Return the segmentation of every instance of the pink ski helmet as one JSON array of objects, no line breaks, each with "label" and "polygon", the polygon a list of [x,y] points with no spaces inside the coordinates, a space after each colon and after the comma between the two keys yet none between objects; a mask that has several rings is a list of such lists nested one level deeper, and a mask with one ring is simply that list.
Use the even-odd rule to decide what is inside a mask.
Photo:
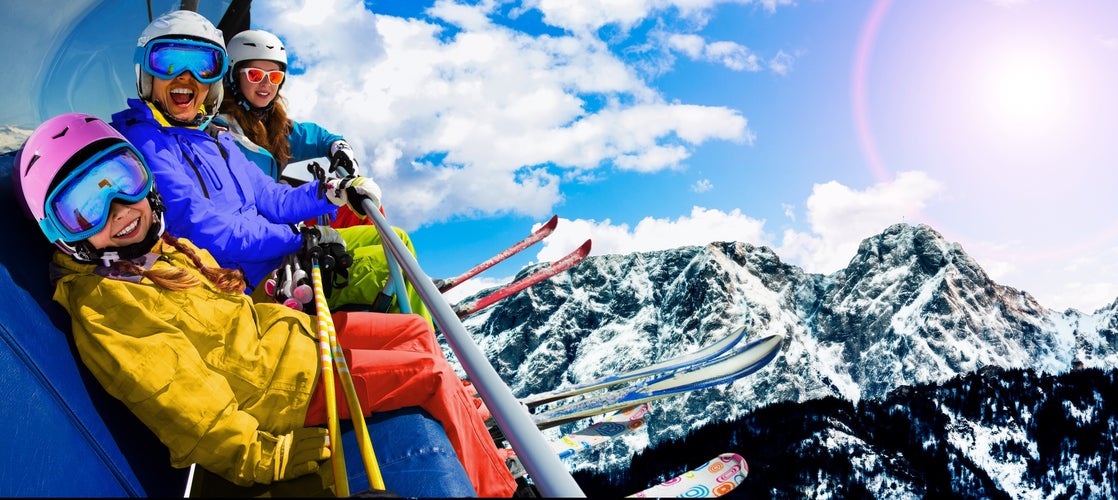
[{"label": "pink ski helmet", "polygon": [[[154,187],[152,175],[141,154],[118,132],[102,120],[83,113],[66,113],[47,120],[34,130],[17,154],[13,171],[15,191],[19,194],[24,211],[36,221],[46,237],[60,249],[80,261],[109,263],[120,258],[134,258],[147,252],[165,229],[162,219],[163,205]],[[129,248],[95,249],[86,239],[104,227],[108,205],[114,198],[134,203],[145,197],[150,200],[153,212],[153,227],[144,242],[129,246],[146,247],[133,249]],[[131,172],[120,174],[121,180],[113,188],[97,192],[104,197],[82,207],[96,214],[62,215],[48,211],[48,202],[70,181],[71,174],[102,164],[118,169],[131,168]]]}]

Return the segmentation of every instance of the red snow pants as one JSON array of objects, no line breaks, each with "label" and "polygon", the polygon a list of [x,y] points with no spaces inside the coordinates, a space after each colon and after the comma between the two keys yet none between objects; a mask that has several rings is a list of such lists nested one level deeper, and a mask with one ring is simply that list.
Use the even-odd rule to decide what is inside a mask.
[{"label": "red snow pants", "polygon": [[[338,340],[346,357],[363,413],[367,416],[374,412],[387,411],[418,405],[441,423],[479,497],[511,497],[516,488],[516,484],[475,406],[441,350],[428,323],[420,316],[413,314],[388,314],[364,312],[336,312],[332,315]],[[326,397],[318,382],[308,408],[306,426],[327,424]],[[339,418],[350,418],[340,380],[334,378]]]}]

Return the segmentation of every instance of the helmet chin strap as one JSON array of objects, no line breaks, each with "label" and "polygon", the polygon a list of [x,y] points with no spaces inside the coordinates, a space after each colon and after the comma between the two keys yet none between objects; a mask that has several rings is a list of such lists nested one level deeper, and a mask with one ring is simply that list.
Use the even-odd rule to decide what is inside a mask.
[{"label": "helmet chin strap", "polygon": [[165,232],[166,226],[163,216],[165,208],[160,195],[153,189],[147,196],[152,209],[152,226],[143,240],[133,244],[121,247],[109,247],[99,250],[92,247],[86,239],[78,243],[72,255],[78,260],[92,263],[100,259],[102,266],[107,267],[119,260],[131,260],[145,255],[151,251],[155,244]]},{"label": "helmet chin strap", "polygon": [[107,251],[103,251],[101,256],[102,266],[107,267],[111,266],[111,264],[121,259],[117,252]]},{"label": "helmet chin strap", "polygon": [[129,245],[121,247],[111,247],[101,250],[99,257],[103,266],[108,267],[114,262],[120,260],[129,260],[137,258],[149,253],[162,235],[164,231],[164,225],[160,216],[156,216],[153,211],[153,225],[144,239],[139,242]]},{"label": "helmet chin strap", "polygon": [[255,113],[258,118],[262,119],[264,114],[272,110],[274,106],[275,98],[263,107],[257,107],[251,104],[245,96],[244,96],[238,91],[235,97],[236,102],[243,108],[248,111]]},{"label": "helmet chin strap", "polygon": [[252,104],[243,93],[238,82],[231,78],[227,80],[230,84],[229,87],[233,93],[234,101],[244,109],[257,114],[257,118],[263,119],[263,115],[267,113],[273,109],[276,99],[278,99],[278,91],[282,84],[277,89],[277,94],[265,107],[257,107]]}]

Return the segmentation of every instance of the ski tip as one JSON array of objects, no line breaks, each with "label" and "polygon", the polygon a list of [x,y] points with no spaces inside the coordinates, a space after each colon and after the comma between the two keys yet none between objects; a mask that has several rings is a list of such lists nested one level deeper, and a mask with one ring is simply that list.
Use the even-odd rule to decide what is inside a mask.
[{"label": "ski tip", "polygon": [[548,231],[549,232],[555,229],[558,223],[559,219],[557,214],[554,214],[546,223],[541,226],[540,230]]},{"label": "ski tip", "polygon": [[742,455],[732,452],[721,454],[693,470],[630,496],[630,498],[675,497],[697,498],[702,497],[711,498],[725,495],[741,484],[748,474],[748,465]]},{"label": "ski tip", "polygon": [[753,346],[761,347],[767,350],[775,351],[782,348],[786,337],[783,334],[777,333],[762,338],[753,342]]},{"label": "ski tip", "polygon": [[740,454],[733,452],[726,452],[718,456],[719,460],[726,464],[735,465],[740,465],[741,469],[740,472],[743,478],[748,476],[749,469],[746,461]]}]

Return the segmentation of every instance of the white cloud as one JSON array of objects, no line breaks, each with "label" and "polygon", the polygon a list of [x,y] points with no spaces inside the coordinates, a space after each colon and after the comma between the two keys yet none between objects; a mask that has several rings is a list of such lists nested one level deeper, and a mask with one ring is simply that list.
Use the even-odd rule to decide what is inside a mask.
[{"label": "white cloud", "polygon": [[[810,273],[829,274],[845,267],[854,256],[861,241],[879,233],[892,224],[903,222],[918,224],[926,205],[943,195],[941,183],[920,171],[900,173],[893,181],[879,183],[862,190],[856,190],[833,181],[816,185],[806,202],[810,227],[807,231],[784,229],[777,243],[765,229],[765,222],[737,211],[727,212],[693,206],[691,214],[674,219],[644,218],[634,228],[625,223],[615,224],[609,220],[563,220],[535,257],[541,262],[553,261],[565,255],[589,238],[593,240],[592,255],[618,254],[669,249],[687,245],[703,245],[717,241],[738,241],[771,247],[783,261],[797,266]],[[1067,307],[1094,308],[1110,304],[1118,294],[1118,285],[1104,278],[1114,274],[1114,262],[1118,262],[1118,247],[1096,255],[1069,260],[1065,267],[1043,272],[1021,264],[1030,260],[1019,253],[1021,243],[995,244],[977,241],[949,241],[963,243],[964,248],[996,282],[1030,292],[1045,306],[1059,310]],[[782,204],[785,215],[794,222],[796,209],[793,205]]]},{"label": "white cloud", "polygon": [[614,25],[626,30],[655,14],[667,11],[676,11],[683,18],[702,23],[711,10],[721,4],[757,4],[769,13],[774,12],[778,6],[794,5],[794,0],[582,0],[578,1],[560,0],[528,0],[524,2],[526,8],[538,8],[543,14],[545,23],[575,32],[592,32],[607,25]]},{"label": "white cloud", "polygon": [[691,187],[691,191],[697,193],[703,193],[709,191],[714,188],[712,182],[708,179],[704,179],[697,180]]},{"label": "white cloud", "polygon": [[552,261],[565,255],[589,238],[593,240],[591,255],[620,254],[668,249],[691,245],[705,245],[714,241],[741,241],[760,245],[764,242],[763,228],[764,222],[744,215],[738,209],[728,213],[717,210],[693,207],[690,214],[673,220],[666,219],[644,218],[633,228],[624,223],[615,225],[609,219],[599,222],[592,220],[562,220],[556,230],[547,238],[537,256],[538,262]]},{"label": "white cloud", "polygon": [[676,34],[668,37],[668,45],[672,48],[683,53],[692,59],[717,63],[736,71],[759,71],[761,66],[756,55],[751,52],[748,48],[734,42],[722,41],[707,43],[702,37],[692,34]]},{"label": "white cloud", "polygon": [[1081,247],[1058,256],[1039,254],[1037,245],[1024,241],[1013,241],[1001,242],[977,241],[972,244],[964,244],[965,250],[978,262],[991,278],[1000,284],[1026,291],[1035,297],[1043,306],[1057,310],[1072,308],[1088,313],[1112,303],[1118,295],[1118,283],[1109,278],[1118,274],[1118,246]]},{"label": "white cloud", "polygon": [[[543,217],[562,201],[560,183],[593,177],[593,171],[609,167],[646,172],[679,168],[697,146],[711,139],[750,143],[754,137],[740,111],[722,107],[667,103],[600,40],[583,36],[531,36],[491,22],[492,1],[474,5],[440,2],[427,11],[436,22],[366,13],[361,2],[340,0],[316,6],[316,16],[301,15],[277,0],[254,6],[254,21],[288,40],[289,51],[302,62],[305,73],[293,76],[285,87],[293,119],[316,122],[346,137],[358,153],[363,173],[374,177],[385,190],[385,201],[399,226],[410,229],[458,214],[488,215],[514,213]],[[608,2],[585,7],[608,10],[613,19],[627,19],[626,9]],[[638,3],[631,5],[643,15],[664,5]],[[699,3],[686,7],[698,10],[715,2]],[[338,22],[337,17],[363,20]]]},{"label": "white cloud", "polygon": [[780,75],[787,75],[792,69],[796,57],[783,51],[779,51],[773,58],[768,61],[768,66],[771,71]]},{"label": "white cloud", "polygon": [[810,225],[810,235],[789,230],[785,231],[781,245],[777,252],[783,259],[799,265],[809,272],[828,274],[844,267],[854,255],[862,239],[879,233],[891,224],[902,222],[914,222],[929,201],[941,191],[941,184],[922,172],[900,172],[893,181],[880,183],[859,192],[834,181],[814,185],[813,191],[807,201],[807,221]]},{"label": "white cloud", "polygon": [[512,276],[505,278],[491,278],[483,276],[475,276],[444,293],[443,296],[449,304],[455,304],[469,297],[474,294],[491,287],[503,285],[512,281]]},{"label": "white cloud", "polygon": [[[292,8],[290,3],[261,2],[253,7],[254,19],[265,20],[265,28],[279,35],[285,42],[285,49],[293,67],[311,71],[320,68],[330,72],[334,81],[340,84],[336,90],[345,90],[344,83],[362,78],[362,67],[354,61],[373,61],[383,57],[383,41],[376,30],[367,29],[374,24],[374,13],[365,10],[360,2],[323,0],[303,3],[302,8]],[[326,85],[324,91],[335,90],[334,86]]]},{"label": "white cloud", "polygon": [[[889,225],[917,217],[926,204],[940,191],[941,184],[922,172],[903,172],[890,182],[884,182],[859,191],[833,181],[816,185],[807,202],[810,231],[800,232],[789,229],[783,232],[778,247],[765,231],[765,221],[753,218],[738,211],[727,212],[694,206],[690,214],[673,220],[645,218],[632,228],[626,223],[615,224],[610,221],[578,220],[564,221],[545,242],[537,257],[539,261],[551,261],[561,257],[590,237],[593,241],[592,255],[617,254],[668,249],[686,245],[704,245],[717,241],[738,241],[773,247],[783,261],[802,267],[807,272],[828,274],[844,267],[855,254],[862,239],[878,234]],[[795,209],[786,204],[781,206],[790,219]]]},{"label": "white cloud", "polygon": [[693,59],[700,59],[703,55],[705,45],[705,41],[701,36],[692,34],[675,34],[668,37],[668,45],[672,48],[684,54]]},{"label": "white cloud", "polygon": [[781,206],[785,217],[794,222],[796,219],[796,206],[792,204],[782,203]]}]

